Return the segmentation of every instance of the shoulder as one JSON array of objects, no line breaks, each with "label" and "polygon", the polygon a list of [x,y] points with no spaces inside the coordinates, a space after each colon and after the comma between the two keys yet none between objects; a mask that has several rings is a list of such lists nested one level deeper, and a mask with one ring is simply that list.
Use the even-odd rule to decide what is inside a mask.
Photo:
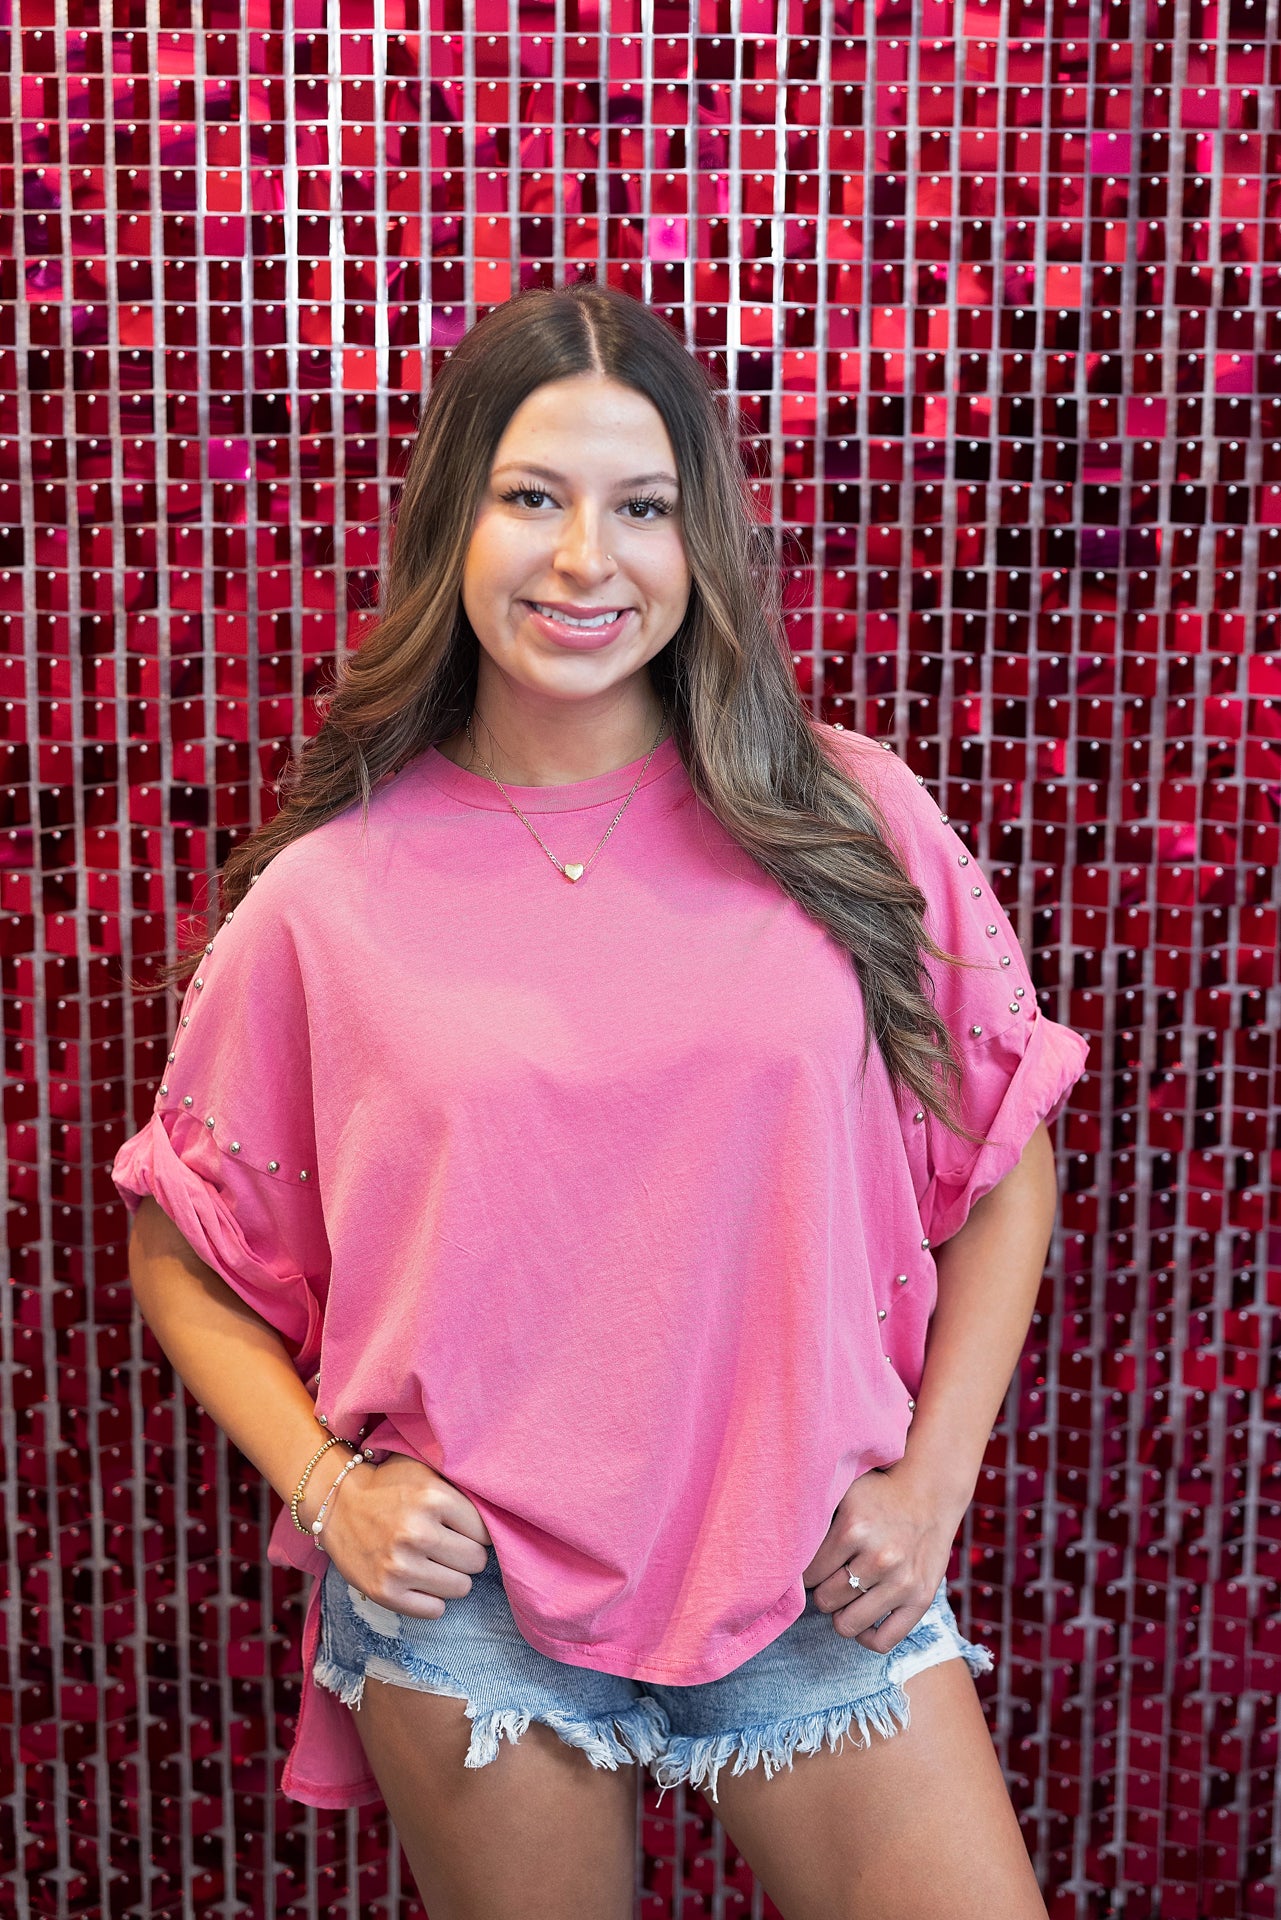
[{"label": "shoulder", "polygon": [[892,831],[915,841],[923,831],[927,834],[946,825],[924,776],[914,773],[888,742],[878,741],[856,730],[817,721],[812,723],[819,743],[833,763],[856,783],[880,809]]}]

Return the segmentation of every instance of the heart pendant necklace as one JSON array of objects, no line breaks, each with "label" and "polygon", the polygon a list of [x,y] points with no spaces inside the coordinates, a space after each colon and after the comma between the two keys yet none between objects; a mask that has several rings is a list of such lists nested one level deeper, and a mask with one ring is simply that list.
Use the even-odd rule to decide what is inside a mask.
[{"label": "heart pendant necklace", "polygon": [[659,732],[629,792],[597,846],[583,863],[562,863],[551,853],[527,817],[511,798],[488,762],[481,757],[471,727],[470,715],[465,723],[467,736],[487,775],[503,794],[509,806],[524,823],[553,864],[570,882],[577,882],[593,862],[614,829],[638,787],[667,728],[667,716],[665,711]]}]

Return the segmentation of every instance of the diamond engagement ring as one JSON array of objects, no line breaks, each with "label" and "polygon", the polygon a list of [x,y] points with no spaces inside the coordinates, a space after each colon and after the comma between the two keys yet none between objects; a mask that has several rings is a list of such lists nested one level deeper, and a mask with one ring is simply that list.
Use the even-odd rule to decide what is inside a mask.
[{"label": "diamond engagement ring", "polygon": [[859,1576],[847,1569],[847,1573],[849,1584],[852,1588],[856,1590],[860,1589],[862,1584]]}]

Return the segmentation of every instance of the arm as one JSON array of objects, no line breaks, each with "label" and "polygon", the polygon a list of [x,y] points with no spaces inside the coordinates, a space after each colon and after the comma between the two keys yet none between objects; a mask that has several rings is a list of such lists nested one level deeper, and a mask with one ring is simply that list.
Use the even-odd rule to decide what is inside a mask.
[{"label": "arm", "polygon": [[[280,1334],[245,1303],[198,1254],[149,1193],[139,1203],[129,1241],[129,1276],[140,1310],[183,1383],[286,1503],[325,1436]],[[425,1464],[399,1455],[376,1469],[356,1468],[325,1521],[325,1547],[343,1575],[383,1605],[421,1617],[439,1617],[447,1600],[470,1590],[470,1575],[483,1569],[492,1540],[478,1511],[463,1493]],[[347,1447],[335,1446],[316,1463],[299,1506],[300,1520],[309,1528],[339,1472],[352,1457]]]},{"label": "arm", "polygon": [[[287,1504],[304,1468],[324,1439],[310,1396],[294,1368],[281,1336],[245,1303],[198,1254],[150,1194],[138,1206],[128,1244],[129,1279],[141,1313],[185,1386]],[[300,1504],[300,1518],[309,1526],[329,1486],[350,1455],[345,1447],[334,1447],[316,1464]]]},{"label": "arm", "polygon": [[[1052,1230],[1057,1194],[1052,1144],[1043,1122],[1030,1138],[1017,1166],[972,1205],[963,1226],[937,1250],[938,1298],[927,1334],[925,1365],[903,1457],[887,1468],[862,1474],[850,1485],[804,1578],[821,1610],[833,1614],[835,1629],[877,1652],[888,1653],[920,1621],[944,1575],[955,1536],[974,1491],[986,1447],[1027,1334]],[[852,1597],[845,1566],[852,1560],[867,1590]]]},{"label": "arm", "polygon": [[1047,1255],[1057,1203],[1057,1183],[1052,1143],[1043,1122],[1031,1136],[1016,1167],[974,1204],[962,1228],[937,1250],[938,1300],[928,1330],[924,1371],[902,1461],[888,1471],[900,1478],[911,1477],[932,1490],[957,1527],[971,1502],[992,1428],[998,1416],[1027,1335]]}]

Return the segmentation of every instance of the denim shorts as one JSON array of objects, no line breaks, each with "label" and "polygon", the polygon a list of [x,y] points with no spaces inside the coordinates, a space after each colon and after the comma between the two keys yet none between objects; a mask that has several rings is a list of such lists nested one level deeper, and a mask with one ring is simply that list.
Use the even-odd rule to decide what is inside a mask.
[{"label": "denim shorts", "polygon": [[443,1616],[426,1618],[398,1614],[364,1597],[330,1564],[324,1577],[315,1681],[358,1710],[367,1676],[411,1689],[461,1699],[473,1728],[464,1766],[477,1769],[495,1760],[501,1735],[515,1742],[532,1720],[550,1726],[566,1744],[585,1751],[594,1766],[615,1769],[620,1762],[645,1764],[664,1791],[686,1781],[716,1797],[717,1772],[735,1754],[734,1775],[762,1761],[767,1780],[798,1752],[837,1749],[853,1722],[860,1746],[870,1746],[872,1728],[885,1737],[909,1725],[909,1702],[902,1683],[918,1671],[959,1656],[974,1675],[992,1669],[991,1652],[961,1637],[943,1580],[927,1613],[890,1653],[882,1655],[839,1633],[808,1590],[804,1611],[785,1631],[726,1676],[707,1683],[671,1686],[623,1677],[556,1661],[529,1645],[515,1626],[494,1548],[466,1596],[447,1600]]}]

